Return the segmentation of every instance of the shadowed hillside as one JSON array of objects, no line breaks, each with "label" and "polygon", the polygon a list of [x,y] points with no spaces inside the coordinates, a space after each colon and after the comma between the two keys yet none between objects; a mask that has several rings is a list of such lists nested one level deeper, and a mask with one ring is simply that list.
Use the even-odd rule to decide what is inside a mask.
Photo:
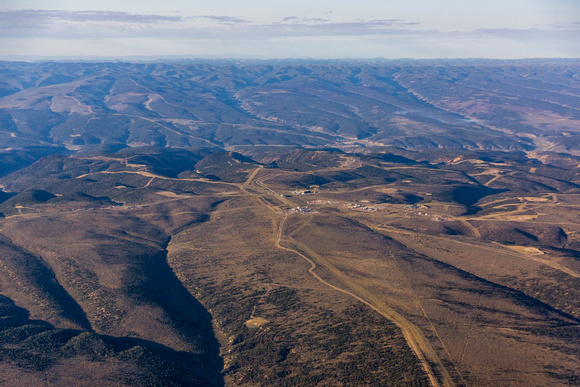
[{"label": "shadowed hillside", "polygon": [[265,386],[408,386],[535,385],[566,386],[579,384],[580,252],[579,64],[577,60],[474,61],[371,61],[336,62],[186,61],[170,63],[0,63],[0,385]]}]

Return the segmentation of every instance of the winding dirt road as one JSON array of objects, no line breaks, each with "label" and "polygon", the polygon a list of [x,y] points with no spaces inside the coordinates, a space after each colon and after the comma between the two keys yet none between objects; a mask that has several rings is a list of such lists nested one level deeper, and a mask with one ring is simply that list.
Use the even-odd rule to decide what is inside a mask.
[{"label": "winding dirt road", "polygon": [[357,295],[347,290],[342,289],[327,282],[314,272],[317,266],[314,260],[297,250],[287,247],[281,245],[284,225],[288,217],[286,213],[280,223],[275,241],[275,246],[280,249],[292,252],[300,256],[310,264],[309,273],[321,283],[335,290],[345,294],[366,305],[384,317],[390,320],[400,328],[407,342],[419,359],[433,386],[455,386],[455,384],[444,366],[434,350],[420,329],[394,310],[381,302],[376,305]]}]

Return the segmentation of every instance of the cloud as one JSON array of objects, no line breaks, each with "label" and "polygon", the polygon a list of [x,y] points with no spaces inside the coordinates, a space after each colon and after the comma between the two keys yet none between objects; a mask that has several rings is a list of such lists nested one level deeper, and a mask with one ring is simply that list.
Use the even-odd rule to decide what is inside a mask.
[{"label": "cloud", "polygon": [[[207,51],[231,50],[234,54],[243,47],[252,52],[262,52],[266,46],[275,52],[282,52],[283,47],[291,47],[298,56],[322,54],[322,49],[340,52],[352,52],[353,56],[376,52],[378,56],[396,55],[389,48],[397,47],[397,55],[421,56],[412,52],[421,52],[458,57],[478,56],[481,47],[492,46],[496,57],[520,55],[527,52],[534,53],[528,55],[547,56],[544,52],[554,56],[578,56],[577,32],[580,22],[564,24],[567,28],[545,25],[527,29],[476,29],[469,31],[446,32],[435,29],[428,29],[417,21],[393,18],[361,19],[334,21],[323,18],[308,18],[290,15],[270,22],[257,22],[240,17],[223,15],[187,15],[183,16],[141,15],[122,12],[98,11],[84,11],[80,12],[62,11],[17,10],[13,11],[0,11],[0,55],[8,49],[15,52],[28,41],[32,52],[43,48],[39,41],[51,41],[64,52],[73,42],[80,47],[98,47],[103,50],[116,44],[124,48],[117,50],[123,53],[138,49],[144,51],[169,52],[169,47],[175,47],[175,53],[204,46]],[[133,46],[133,42],[142,42],[142,47]],[[310,50],[298,55],[301,48]]]},{"label": "cloud", "polygon": [[320,18],[303,18],[302,21],[305,22],[313,22],[322,23],[329,22],[329,20]]},{"label": "cloud", "polygon": [[205,15],[203,16],[195,16],[188,18],[191,19],[206,19],[216,21],[222,23],[235,23],[233,24],[242,23],[251,23],[253,22],[247,20],[234,17],[226,16]]},{"label": "cloud", "polygon": [[[366,20],[361,20],[359,19],[354,21],[338,23],[344,25],[360,25],[365,24],[369,26],[373,26],[380,25],[388,26],[397,24],[404,25],[417,25],[421,23],[416,22],[412,22],[408,23],[401,19],[388,19]],[[291,22],[295,24],[306,23],[310,24],[314,24],[318,23],[331,25],[335,23],[328,19],[318,18],[299,18],[294,16],[283,17],[282,22]],[[271,23],[274,24],[280,24],[278,23]]]},{"label": "cloud", "polygon": [[545,29],[536,28],[526,29],[519,29],[501,28],[499,29],[479,29],[458,33],[455,35],[459,35],[484,38],[500,38],[505,40],[518,41],[536,41],[538,42],[551,40],[555,41],[570,40],[577,40],[578,31],[570,29],[559,29],[555,28]]},{"label": "cloud", "polygon": [[[416,34],[421,32],[407,27],[411,26],[417,26],[421,24],[417,22],[407,22],[401,19],[360,20],[341,22],[330,22],[329,20],[318,18],[305,18],[299,19],[295,17],[287,17],[289,23],[255,24],[245,31],[240,31],[241,34],[250,33],[256,33],[266,34],[269,36],[286,36],[290,37],[295,36],[354,36],[369,35]],[[430,33],[433,31],[423,31]]]},{"label": "cloud", "polygon": [[580,22],[566,22],[568,23],[546,24],[535,24],[534,27],[535,29],[546,30],[572,30],[577,31],[580,27]]},{"label": "cloud", "polygon": [[68,39],[72,36],[83,39],[126,37],[156,37],[172,39],[189,38],[193,36],[218,39],[229,38],[233,39],[252,37],[259,38],[265,36],[287,37],[300,36],[339,36],[396,33],[393,27],[404,28],[420,24],[397,19],[357,20],[336,23],[324,18],[301,18],[294,16],[283,17],[282,22],[259,23],[239,17],[220,15],[202,15],[180,16],[146,15],[107,11],[20,10],[0,11],[0,36],[21,37],[47,37]]},{"label": "cloud", "polygon": [[379,20],[374,20],[371,22],[382,23],[389,23],[391,24],[396,23],[400,23],[405,21],[402,19],[377,19]]},{"label": "cloud", "polygon": [[81,23],[90,22],[117,22],[147,24],[180,22],[184,20],[180,17],[176,16],[148,15],[131,14],[125,12],[103,11],[73,11],[51,10],[11,10],[7,11],[0,11],[0,25],[2,28],[11,27],[34,26],[43,27],[60,21],[67,22],[77,22]]},{"label": "cloud", "polygon": [[[295,16],[290,16],[282,19],[282,22],[289,23],[287,22],[298,23],[324,23],[329,22],[331,21],[327,19],[317,18],[299,18]],[[280,24],[278,23],[272,23],[275,24]]]}]

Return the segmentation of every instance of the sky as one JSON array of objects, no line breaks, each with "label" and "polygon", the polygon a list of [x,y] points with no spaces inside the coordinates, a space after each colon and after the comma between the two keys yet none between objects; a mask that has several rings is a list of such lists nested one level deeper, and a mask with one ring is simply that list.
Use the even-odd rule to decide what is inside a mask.
[{"label": "sky", "polygon": [[426,58],[485,58],[508,59],[549,57],[554,58],[580,58],[580,0],[276,0],[98,0],[0,0],[0,60],[74,59],[148,57],[285,59],[292,58],[335,59],[342,58]]}]

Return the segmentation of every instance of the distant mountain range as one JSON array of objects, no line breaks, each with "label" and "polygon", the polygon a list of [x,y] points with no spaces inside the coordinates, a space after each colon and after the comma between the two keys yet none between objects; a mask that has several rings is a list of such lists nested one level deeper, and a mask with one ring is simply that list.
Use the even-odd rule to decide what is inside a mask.
[{"label": "distant mountain range", "polygon": [[41,148],[45,153],[154,145],[185,148],[213,147],[233,150],[250,146],[302,146],[306,147],[393,146],[407,149],[448,148],[512,150],[547,150],[580,154],[580,88],[580,62],[575,60],[479,61],[408,61],[283,62],[223,61],[156,63],[49,63],[0,62],[0,148],[5,151],[34,147],[36,154]]}]

